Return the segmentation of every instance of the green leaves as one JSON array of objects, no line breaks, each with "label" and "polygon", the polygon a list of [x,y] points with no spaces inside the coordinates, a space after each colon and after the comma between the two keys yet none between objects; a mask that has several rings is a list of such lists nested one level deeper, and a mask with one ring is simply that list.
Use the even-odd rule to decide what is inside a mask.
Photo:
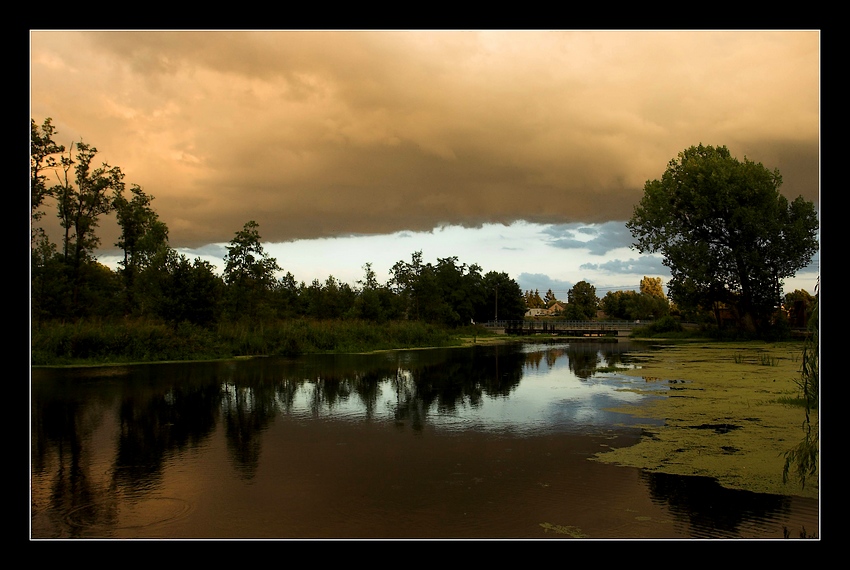
[{"label": "green leaves", "polygon": [[269,295],[277,286],[276,273],[282,270],[275,259],[268,256],[261,245],[257,221],[251,220],[244,225],[231,241],[224,259],[225,265],[223,276],[228,286],[230,297],[230,309],[235,317],[243,316],[252,318],[264,308],[269,299]]},{"label": "green leaves", "polygon": [[778,191],[782,181],[781,175],[747,159],[738,162],[726,148],[700,145],[685,150],[669,163],[661,178],[646,182],[643,196],[627,226],[636,240],[634,247],[641,252],[661,252],[673,276],[669,286],[671,296],[678,305],[685,306],[699,299],[700,304],[733,303],[742,317],[749,315],[757,324],[766,324],[773,310],[778,306],[782,280],[808,264],[818,245],[817,236],[818,223],[814,205],[799,198],[790,204]]}]

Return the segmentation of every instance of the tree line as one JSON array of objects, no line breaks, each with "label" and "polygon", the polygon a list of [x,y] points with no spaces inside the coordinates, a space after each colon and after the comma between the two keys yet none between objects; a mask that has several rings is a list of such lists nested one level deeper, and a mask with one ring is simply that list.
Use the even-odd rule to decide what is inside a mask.
[{"label": "tree line", "polygon": [[[168,225],[160,219],[152,205],[154,198],[137,185],[127,185],[120,167],[96,163],[97,148],[77,141],[68,148],[55,142],[57,132],[49,117],[40,124],[31,119],[31,307],[34,326],[53,321],[69,322],[82,319],[131,317],[156,319],[176,325],[184,322],[207,327],[223,321],[257,322],[302,317],[321,319],[359,319],[381,323],[394,320],[412,320],[453,327],[500,318],[522,319],[526,305],[519,285],[504,272],[485,271],[477,263],[466,264],[453,257],[424,262],[421,251],[414,252],[409,261],[399,260],[391,269],[387,281],[380,282],[370,263],[363,265],[364,275],[353,287],[329,275],[325,281],[299,282],[264,251],[257,221],[250,220],[236,233],[228,246],[221,275],[207,260],[189,258],[170,247]],[[116,272],[97,261],[95,254],[101,242],[96,229],[105,215],[114,213],[121,232],[115,245],[124,253]],[[41,224],[51,203],[63,232],[60,244],[52,243]]]},{"label": "tree line", "polygon": [[[155,318],[175,325],[184,322],[207,327],[220,322],[254,322],[301,317],[320,319],[357,319],[380,323],[398,320],[417,321],[454,327],[493,320],[522,320],[527,308],[551,306],[556,300],[550,289],[542,299],[538,291],[524,293],[505,272],[485,271],[477,264],[461,263],[455,256],[426,263],[420,250],[393,265],[386,282],[380,282],[370,263],[363,265],[364,275],[353,287],[329,275],[325,281],[299,282],[263,250],[258,223],[249,220],[230,240],[220,276],[208,261],[187,258],[169,246],[169,231],[152,206],[154,198],[137,185],[127,185],[120,167],[96,163],[97,148],[81,141],[67,148],[55,142],[57,132],[49,117],[40,124],[31,119],[31,306],[33,323],[119,317]],[[649,319],[675,314],[696,322],[711,317],[719,328],[730,321],[736,328],[763,333],[771,327],[783,302],[800,316],[814,305],[814,298],[802,290],[781,298],[782,280],[808,264],[818,248],[818,222],[814,206],[800,197],[790,202],[777,192],[782,176],[748,160],[737,161],[725,147],[697,146],[685,150],[669,164],[661,179],[646,182],[644,195],[627,224],[639,252],[660,252],[672,274],[666,298],[659,278],[644,278],[638,291],[616,291],[599,298],[593,285],[581,280],[569,291],[562,317],[572,320],[594,319],[600,309],[610,318]],[[124,253],[115,272],[97,261],[99,222],[106,214],[114,214],[121,232],[115,245]],[[50,204],[62,229],[61,243],[53,244],[40,226]]]}]

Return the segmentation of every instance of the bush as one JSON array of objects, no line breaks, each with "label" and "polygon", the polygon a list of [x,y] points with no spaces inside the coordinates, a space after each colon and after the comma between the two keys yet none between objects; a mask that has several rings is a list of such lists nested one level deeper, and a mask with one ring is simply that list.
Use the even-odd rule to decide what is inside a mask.
[{"label": "bush", "polygon": [[637,328],[632,331],[631,336],[636,337],[651,337],[661,335],[669,336],[670,335],[678,335],[685,334],[684,328],[679,320],[671,316],[664,316],[644,327]]},{"label": "bush", "polygon": [[675,332],[682,332],[683,328],[680,321],[670,316],[664,316],[653,322],[647,327],[653,334]]}]

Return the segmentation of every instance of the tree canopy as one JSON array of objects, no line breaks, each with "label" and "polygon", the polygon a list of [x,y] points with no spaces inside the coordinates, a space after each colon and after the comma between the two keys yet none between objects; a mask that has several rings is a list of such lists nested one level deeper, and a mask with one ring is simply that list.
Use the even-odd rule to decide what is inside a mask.
[{"label": "tree canopy", "polygon": [[770,171],[760,163],[734,158],[726,147],[700,146],[687,148],[671,161],[660,179],[646,181],[644,195],[627,225],[636,241],[634,247],[641,252],[661,253],[672,274],[668,287],[669,296],[680,306],[719,310],[721,306],[734,310],[740,324],[752,329],[766,326],[780,302],[783,281],[807,265],[818,248],[818,221],[814,205],[800,196],[791,202],[778,192],[783,179],[778,170]]},{"label": "tree canopy", "polygon": [[566,308],[566,315],[569,320],[590,320],[595,317],[599,306],[599,300],[597,296],[595,287],[584,281],[578,281],[568,292],[568,304]]}]

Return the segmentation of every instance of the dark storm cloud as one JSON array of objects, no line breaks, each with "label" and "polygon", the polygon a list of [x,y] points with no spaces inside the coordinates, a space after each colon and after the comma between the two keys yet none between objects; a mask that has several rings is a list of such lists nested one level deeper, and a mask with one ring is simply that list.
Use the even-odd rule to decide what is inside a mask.
[{"label": "dark storm cloud", "polygon": [[[232,32],[68,32],[38,31],[31,34],[31,113],[37,121],[53,116],[63,144],[83,138],[150,195],[175,247],[227,241],[249,220],[258,221],[264,241],[431,229],[443,223],[469,227],[520,220],[557,224],[604,224],[585,246],[598,255],[629,244],[623,228],[604,222],[628,220],[647,180],[659,177],[675,154],[693,144],[727,145],[738,158],[746,155],[782,172],[787,193],[818,198],[819,110],[819,36],[817,32]],[[558,248],[573,247],[579,235],[551,235]],[[103,244],[115,243],[104,223]]]}]

